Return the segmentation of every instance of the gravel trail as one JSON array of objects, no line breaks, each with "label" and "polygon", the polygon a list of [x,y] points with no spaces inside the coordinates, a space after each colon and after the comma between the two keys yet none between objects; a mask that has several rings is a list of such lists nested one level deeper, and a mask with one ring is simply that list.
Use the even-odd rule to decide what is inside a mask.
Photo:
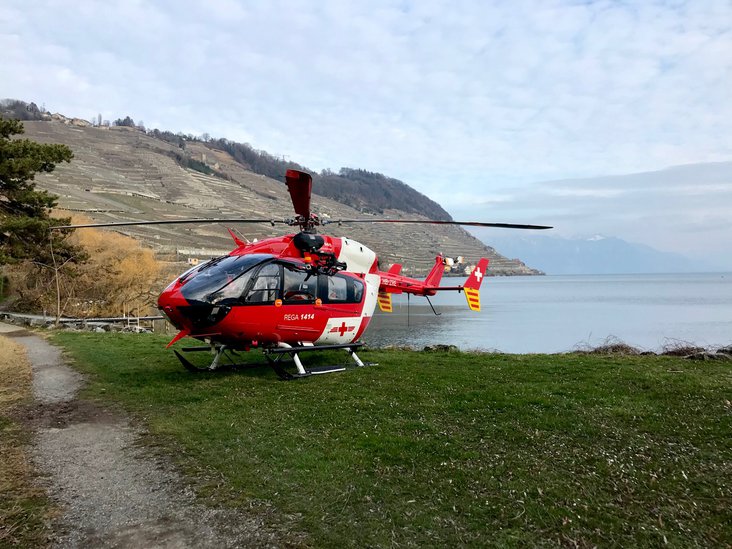
[{"label": "gravel trail", "polygon": [[292,544],[293,538],[284,543],[276,532],[264,525],[261,518],[226,509],[215,509],[196,503],[193,493],[169,463],[140,444],[141,433],[125,418],[102,409],[92,403],[76,400],[76,394],[84,383],[81,375],[63,364],[60,350],[38,336],[23,336],[14,339],[26,346],[33,371],[33,391],[38,404],[29,414],[29,422],[37,430],[32,454],[35,464],[44,476],[43,482],[51,498],[61,505],[62,512],[53,525],[55,547],[81,547],[152,548],[275,547]]}]

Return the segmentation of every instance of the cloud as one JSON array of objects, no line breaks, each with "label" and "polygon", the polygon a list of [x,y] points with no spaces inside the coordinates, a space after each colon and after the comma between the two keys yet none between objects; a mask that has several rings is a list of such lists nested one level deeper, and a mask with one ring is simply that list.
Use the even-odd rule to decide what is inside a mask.
[{"label": "cloud", "polygon": [[[539,217],[548,203],[567,220],[578,214],[569,205],[592,211],[609,200],[618,207],[624,191],[643,199],[643,194],[616,181],[594,180],[586,186],[529,185],[533,182],[658,170],[673,165],[732,159],[732,8],[727,1],[684,2],[536,1],[505,2],[404,0],[346,3],[338,0],[249,2],[229,0],[202,3],[191,0],[151,2],[131,1],[7,0],[0,5],[0,96],[31,100],[72,116],[114,118],[129,115],[151,127],[238,139],[316,169],[350,166],[379,171],[403,180],[455,212],[471,210],[494,195],[540,197],[526,202],[521,213]],[[693,182],[676,194],[695,195]],[[505,200],[499,212],[510,214]]]},{"label": "cloud", "polygon": [[597,187],[593,188],[571,188],[553,187],[546,192],[550,195],[561,197],[580,197],[603,198],[615,197],[628,194],[629,191],[625,190],[609,188],[601,188]]},{"label": "cloud", "polygon": [[[588,178],[545,182],[530,186],[521,192],[513,192],[510,200],[489,206],[492,210],[498,208],[504,219],[514,222],[528,222],[550,224],[556,227],[554,232],[565,237],[585,236],[599,233],[620,237],[633,242],[644,243],[665,251],[674,251],[711,258],[727,256],[732,245],[732,162],[689,165],[658,171],[610,177]],[[476,214],[474,210],[460,213],[464,215]]]}]

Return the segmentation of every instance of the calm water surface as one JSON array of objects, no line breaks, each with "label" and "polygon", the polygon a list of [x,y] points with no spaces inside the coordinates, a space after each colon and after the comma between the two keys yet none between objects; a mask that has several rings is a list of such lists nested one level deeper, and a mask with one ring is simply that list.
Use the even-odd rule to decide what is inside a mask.
[{"label": "calm water surface", "polygon": [[[552,276],[487,278],[482,285],[481,296],[482,311],[478,313],[468,310],[463,293],[445,292],[430,299],[441,316],[435,316],[423,298],[412,297],[408,305],[406,296],[394,296],[394,312],[390,314],[377,312],[363,339],[367,344],[420,346],[439,343],[456,345],[462,349],[498,350],[511,353],[562,352],[580,347],[600,345],[609,338],[615,338],[639,348],[658,351],[665,345],[681,341],[706,346],[728,345],[732,343],[732,273],[725,274]],[[465,279],[446,278],[443,285],[461,285]]]}]

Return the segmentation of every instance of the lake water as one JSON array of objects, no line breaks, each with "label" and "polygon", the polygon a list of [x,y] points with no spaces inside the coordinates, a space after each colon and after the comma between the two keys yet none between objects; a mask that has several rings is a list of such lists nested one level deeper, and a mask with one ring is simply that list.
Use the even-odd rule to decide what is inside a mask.
[{"label": "lake water", "polygon": [[[616,338],[630,345],[646,350],[659,351],[663,346],[680,342],[690,342],[707,348],[732,344],[732,273],[718,274],[611,275],[573,276],[509,277],[486,278],[481,289],[481,312],[469,311],[463,293],[443,292],[430,299],[441,316],[435,316],[424,298],[412,296],[408,304],[406,295],[394,295],[394,313],[377,312],[362,340],[371,345],[406,345],[419,347],[432,344],[453,344],[462,349],[497,350],[510,353],[551,353],[568,351],[581,347],[602,345],[609,338]],[[445,278],[443,285],[460,285],[465,279]]]}]

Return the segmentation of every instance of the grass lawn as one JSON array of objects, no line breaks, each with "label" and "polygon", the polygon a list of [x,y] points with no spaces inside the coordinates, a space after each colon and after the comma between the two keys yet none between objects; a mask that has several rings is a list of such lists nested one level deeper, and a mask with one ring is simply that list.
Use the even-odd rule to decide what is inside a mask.
[{"label": "grass lawn", "polygon": [[[167,339],[151,335],[59,333],[53,339],[68,350],[77,368],[91,376],[86,396],[119,403],[148,427],[155,443],[169,449],[183,470],[196,478],[200,496],[214,503],[245,507],[257,502],[273,506],[317,547],[414,546],[676,546],[731,546],[732,534],[732,365],[721,362],[697,362],[657,356],[523,355],[365,351],[360,356],[381,365],[283,383],[268,368],[195,374],[185,371],[165,345]],[[246,360],[263,361],[259,353],[248,353]]]}]

